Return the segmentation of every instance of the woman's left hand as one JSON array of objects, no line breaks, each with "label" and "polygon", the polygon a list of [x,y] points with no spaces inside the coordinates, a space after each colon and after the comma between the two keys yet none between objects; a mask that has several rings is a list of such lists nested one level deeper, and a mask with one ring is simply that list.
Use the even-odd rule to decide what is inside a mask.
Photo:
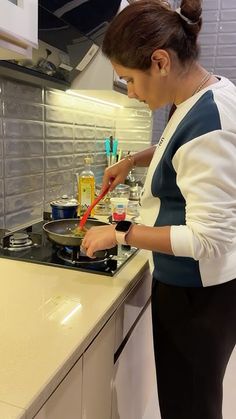
[{"label": "woman's left hand", "polygon": [[117,245],[115,233],[115,226],[111,224],[112,225],[108,225],[95,227],[90,228],[85,235],[82,241],[81,247],[88,257],[93,258],[96,251],[102,250],[109,249]]}]

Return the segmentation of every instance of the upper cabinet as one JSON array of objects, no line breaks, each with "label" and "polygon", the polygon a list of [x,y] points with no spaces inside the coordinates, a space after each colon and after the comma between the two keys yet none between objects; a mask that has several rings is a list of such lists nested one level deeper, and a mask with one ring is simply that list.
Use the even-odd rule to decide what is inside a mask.
[{"label": "upper cabinet", "polygon": [[37,48],[38,42],[38,0],[1,0],[0,27],[0,59],[14,59],[26,57],[31,57],[32,53],[32,47]]}]

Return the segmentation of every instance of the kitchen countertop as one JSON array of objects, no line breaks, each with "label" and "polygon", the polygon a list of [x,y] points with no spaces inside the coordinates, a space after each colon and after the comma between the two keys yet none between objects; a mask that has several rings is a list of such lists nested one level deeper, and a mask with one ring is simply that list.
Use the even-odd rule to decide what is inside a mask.
[{"label": "kitchen countertop", "polygon": [[126,295],[139,280],[142,274],[148,267],[148,256],[146,251],[140,251],[113,277],[93,274],[72,270],[4,259],[0,259],[0,335],[1,339],[0,352],[0,419],[6,419],[31,418],[38,410],[81,355],[89,344],[122,301]]}]

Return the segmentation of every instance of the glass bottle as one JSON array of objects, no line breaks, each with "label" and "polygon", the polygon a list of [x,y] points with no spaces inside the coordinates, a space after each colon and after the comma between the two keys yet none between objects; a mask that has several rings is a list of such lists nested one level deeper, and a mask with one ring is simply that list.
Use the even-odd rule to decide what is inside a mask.
[{"label": "glass bottle", "polygon": [[[93,161],[93,159],[89,157],[85,157],[85,166],[82,172],[80,173],[78,181],[78,203],[79,201],[78,210],[78,216],[80,217],[82,216],[93,201],[95,197],[95,176],[92,170],[91,169],[91,165]],[[94,211],[93,209],[90,215],[92,218],[94,215]]]}]

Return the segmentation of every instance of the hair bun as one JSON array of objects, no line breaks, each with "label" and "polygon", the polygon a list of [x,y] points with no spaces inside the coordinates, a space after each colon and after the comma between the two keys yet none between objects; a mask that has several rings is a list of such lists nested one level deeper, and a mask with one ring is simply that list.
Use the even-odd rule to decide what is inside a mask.
[{"label": "hair bun", "polygon": [[182,14],[184,13],[181,12],[181,8],[177,8],[175,11],[181,18],[183,20],[188,24],[190,25],[194,25],[198,23],[198,20],[196,23],[194,20],[194,22]]},{"label": "hair bun", "polygon": [[201,19],[202,11],[202,7],[201,0],[184,0],[181,2],[180,9],[181,14],[192,22],[197,24]]},{"label": "hair bun", "polygon": [[185,30],[190,34],[197,36],[201,29],[202,25],[202,4],[201,0],[182,0],[181,4],[179,9],[180,11],[179,15],[181,16],[183,22],[186,22],[185,26]]}]

